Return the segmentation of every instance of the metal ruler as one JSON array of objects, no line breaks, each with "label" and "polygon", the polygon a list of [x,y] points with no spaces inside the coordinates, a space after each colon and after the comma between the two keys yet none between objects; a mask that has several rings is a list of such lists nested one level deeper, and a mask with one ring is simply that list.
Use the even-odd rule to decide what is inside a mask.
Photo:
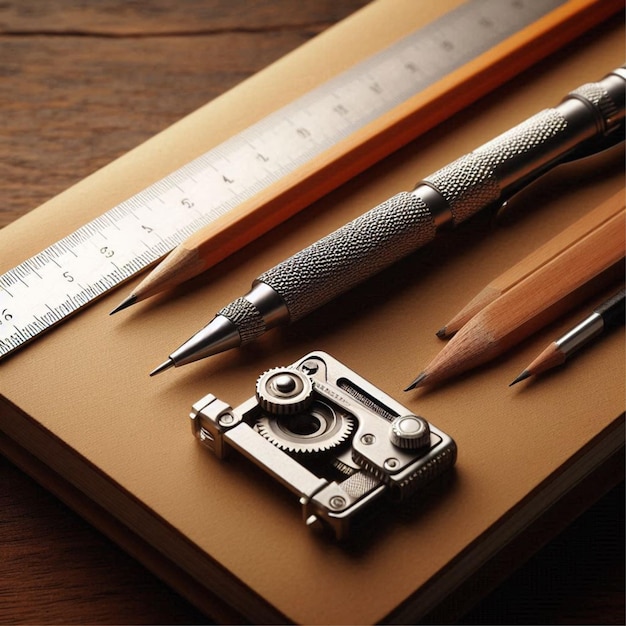
[{"label": "metal ruler", "polygon": [[471,0],[287,105],[189,163],[0,276],[0,359],[17,349],[158,260],[196,231],[329,148],[437,81],[566,2],[562,0]]}]

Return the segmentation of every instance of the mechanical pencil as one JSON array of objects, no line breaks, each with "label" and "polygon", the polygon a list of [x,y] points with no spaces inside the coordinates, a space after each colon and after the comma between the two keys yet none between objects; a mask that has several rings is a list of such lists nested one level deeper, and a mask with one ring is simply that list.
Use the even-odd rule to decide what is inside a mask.
[{"label": "mechanical pencil", "polygon": [[169,355],[168,359],[152,371],[154,375],[172,367],[187,364],[251,342],[273,327],[296,321],[434,239],[439,228],[446,224],[458,225],[485,207],[504,202],[519,190],[556,165],[592,154],[623,140],[625,105],[626,67],[619,67],[596,83],[588,83],[571,92],[554,108],[545,109],[470,153],[458,159],[422,180],[411,192],[400,192],[359,217],[260,275],[248,293],[227,305],[203,328]]}]

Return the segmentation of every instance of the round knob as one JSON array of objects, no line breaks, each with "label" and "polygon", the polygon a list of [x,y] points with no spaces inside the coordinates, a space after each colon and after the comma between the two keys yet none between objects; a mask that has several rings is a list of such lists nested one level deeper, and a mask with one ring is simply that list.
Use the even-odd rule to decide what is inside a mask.
[{"label": "round knob", "polygon": [[394,419],[391,425],[390,441],[398,447],[408,449],[418,449],[430,443],[430,431],[428,422],[424,419],[415,415],[409,414],[410,415],[400,416]]},{"label": "round knob", "polygon": [[298,370],[287,368],[274,368],[261,375],[257,381],[256,390],[256,396],[260,405],[265,411],[278,415],[293,414],[301,412],[309,406],[313,392],[313,385],[311,379],[304,373]]}]

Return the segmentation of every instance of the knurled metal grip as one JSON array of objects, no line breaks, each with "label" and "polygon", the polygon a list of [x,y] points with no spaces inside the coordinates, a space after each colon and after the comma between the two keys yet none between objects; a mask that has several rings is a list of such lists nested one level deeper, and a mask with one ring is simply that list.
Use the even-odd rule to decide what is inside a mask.
[{"label": "knurled metal grip", "polygon": [[462,222],[484,207],[507,199],[512,188],[517,187],[541,173],[553,163],[564,159],[569,152],[588,139],[610,133],[624,121],[624,76],[621,68],[600,81],[583,85],[568,95],[561,104],[554,108],[544,110],[424,179],[424,183],[439,191],[448,204],[454,224]]},{"label": "knurled metal grip", "polygon": [[568,95],[557,107],[544,110],[424,179],[412,192],[401,192],[349,223],[264,273],[255,280],[252,290],[220,311],[221,315],[232,322],[244,344],[252,340],[279,323],[297,320],[434,239],[438,227],[447,222],[458,224],[489,205],[506,201],[511,195],[555,165],[569,159],[583,157],[600,149],[593,141],[618,137],[624,121],[626,69],[618,68],[599,82],[584,85]]},{"label": "knurled metal grip", "polygon": [[239,297],[219,311],[218,315],[222,315],[228,319],[236,326],[239,333],[242,344],[250,342],[263,334],[266,330],[266,325],[263,317],[258,308],[245,297]]},{"label": "knurled metal grip", "polygon": [[620,123],[621,113],[620,108],[623,109],[623,100],[621,107],[620,104],[609,90],[608,91],[602,83],[588,83],[571,92],[569,95],[573,98],[580,98],[593,106],[599,118],[598,123],[603,126],[605,132],[610,132]]},{"label": "knurled metal grip", "polygon": [[454,224],[462,222],[483,208],[500,200],[509,181],[518,179],[514,173],[532,167],[538,156],[541,160],[546,153],[551,152],[550,144],[561,145],[563,136],[567,132],[568,123],[557,109],[548,109],[539,113],[472,152],[460,158],[426,178],[423,182],[431,185],[440,192],[448,203]]},{"label": "knurled metal grip", "polygon": [[421,197],[409,192],[401,192],[259,276],[256,282],[261,282],[273,288],[283,299],[289,311],[290,319],[295,321],[371,276],[389,266],[434,238],[436,231],[436,225],[429,207]]}]

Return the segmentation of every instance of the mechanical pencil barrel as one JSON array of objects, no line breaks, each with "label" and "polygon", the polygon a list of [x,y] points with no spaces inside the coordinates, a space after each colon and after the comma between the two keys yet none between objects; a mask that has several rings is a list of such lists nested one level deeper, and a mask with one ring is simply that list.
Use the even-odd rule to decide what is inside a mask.
[{"label": "mechanical pencil barrel", "polygon": [[556,165],[592,154],[623,139],[625,104],[626,68],[619,67],[598,82],[583,85],[569,94],[554,108],[546,109],[424,179],[410,192],[401,192],[254,279],[251,291],[220,310],[212,321],[171,354],[167,360],[153,371],[152,376],[171,367],[186,364],[250,342],[274,327],[297,320],[431,241],[443,224],[458,225],[485,207],[504,202],[518,190]]}]

